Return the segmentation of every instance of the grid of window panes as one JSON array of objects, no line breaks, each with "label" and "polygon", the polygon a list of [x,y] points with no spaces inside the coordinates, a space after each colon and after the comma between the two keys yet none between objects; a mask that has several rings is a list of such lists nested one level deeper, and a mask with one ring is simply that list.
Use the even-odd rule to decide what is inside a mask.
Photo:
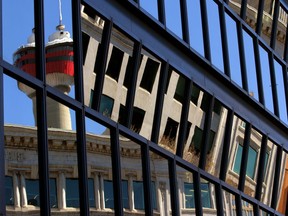
[{"label": "grid of window panes", "polygon": [[[231,1],[197,0],[192,8],[192,1],[158,1],[154,8],[144,2],[130,1],[120,3],[105,1],[71,1],[73,34],[74,70],[74,80],[73,84],[52,85],[46,76],[43,9],[45,5],[40,1],[33,5],[36,43],[34,60],[36,71],[35,77],[31,76],[21,66],[12,63],[3,57],[6,48],[0,51],[0,83],[2,91],[10,78],[33,102],[33,107],[35,126],[11,125],[3,119],[8,110],[0,108],[0,154],[5,155],[1,160],[0,193],[6,196],[0,202],[0,213],[4,215],[15,214],[24,207],[25,212],[39,211],[40,215],[61,214],[101,215],[104,211],[117,216],[136,213],[150,215],[205,215],[256,214],[263,213],[281,215],[286,209],[281,209],[286,183],[287,139],[287,62],[286,39],[280,32],[287,32],[278,26],[278,17],[285,26],[286,5],[281,1],[271,1],[270,7],[261,0],[256,4],[260,14],[254,23],[249,18],[251,1]],[[60,109],[75,114],[74,125],[67,129],[52,127],[54,116],[50,113],[53,100]],[[270,32],[263,32],[263,23],[270,16]],[[0,91],[0,98],[16,99]],[[0,36],[0,46],[6,42],[7,38]],[[1,33],[9,30],[1,25]],[[66,91],[73,85],[72,94]],[[132,23],[133,29],[127,24],[127,20]]]}]

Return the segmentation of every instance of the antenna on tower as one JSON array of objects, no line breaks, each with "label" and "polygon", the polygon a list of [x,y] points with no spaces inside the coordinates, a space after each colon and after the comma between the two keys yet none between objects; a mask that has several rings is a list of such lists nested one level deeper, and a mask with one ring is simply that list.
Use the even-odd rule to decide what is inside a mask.
[{"label": "antenna on tower", "polygon": [[65,29],[65,27],[62,23],[62,6],[61,2],[62,4],[61,0],[57,1],[59,2],[59,25],[55,28],[60,31],[61,31]]},{"label": "antenna on tower", "polygon": [[62,7],[61,0],[59,0],[59,25],[62,25]]}]

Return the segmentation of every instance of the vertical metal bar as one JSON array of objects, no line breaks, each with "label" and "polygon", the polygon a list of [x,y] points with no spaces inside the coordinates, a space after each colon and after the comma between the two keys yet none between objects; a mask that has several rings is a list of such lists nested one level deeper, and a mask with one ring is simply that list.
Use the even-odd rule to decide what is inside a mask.
[{"label": "vertical metal bar", "polygon": [[162,113],[165,93],[165,88],[167,83],[169,66],[168,62],[162,62],[160,72],[159,82],[158,87],[157,96],[154,114],[153,119],[153,124],[152,128],[151,141],[158,144],[160,126],[161,122]]},{"label": "vertical metal bar", "polygon": [[241,197],[238,193],[236,196],[235,194],[235,199],[236,211],[236,215],[238,216],[242,216],[242,202]]},{"label": "vertical metal bar", "polygon": [[[36,89],[36,100],[37,122],[38,158],[39,185],[40,199],[40,215],[50,216],[49,176],[48,147],[47,123],[46,100],[46,91],[44,84],[42,89]],[[41,80],[45,85],[46,81],[46,75],[45,54],[44,31],[44,2],[40,0],[34,0],[34,12],[35,34],[35,40],[36,44],[35,48],[36,64],[36,77]]]},{"label": "vertical metal bar", "polygon": [[282,67],[282,72],[284,84],[285,93],[286,105],[285,103],[286,107],[286,120],[288,116],[287,117],[288,111],[288,78],[287,71],[287,67],[288,66],[284,65],[285,66],[281,65]]},{"label": "vertical metal bar", "polygon": [[248,91],[250,89],[248,89],[247,72],[246,64],[245,53],[244,47],[243,36],[242,25],[240,21],[237,25],[238,41],[239,52],[240,62],[241,70],[242,82],[242,86],[244,90]]},{"label": "vertical metal bar", "polygon": [[254,204],[253,206],[253,210],[254,216],[260,216],[260,212],[259,205]]},{"label": "vertical metal bar", "polygon": [[141,57],[141,52],[142,46],[141,42],[136,41],[134,45],[133,51],[132,62],[132,70],[131,77],[127,93],[125,108],[126,108],[125,111],[126,112],[125,117],[126,123],[125,121],[125,126],[129,128],[130,128],[133,116],[134,99],[135,97],[136,87],[138,74]]},{"label": "vertical metal bar", "polygon": [[227,35],[226,22],[224,6],[223,4],[219,4],[219,17],[221,33],[222,44],[223,60],[224,66],[224,70],[225,74],[229,77],[231,76],[230,67],[230,63],[228,47]]},{"label": "vertical metal bar", "polygon": [[247,4],[247,0],[242,0],[241,5],[240,17],[245,21],[246,17]]},{"label": "vertical metal bar", "polygon": [[257,181],[255,193],[255,197],[257,200],[261,200],[262,188],[263,183],[265,175],[265,160],[267,152],[267,143],[268,139],[267,135],[262,135],[261,146],[258,167]]},{"label": "vertical metal bar", "polygon": [[262,22],[264,7],[264,1],[266,0],[259,0],[258,11],[257,16],[256,29],[256,33],[259,35],[261,35],[262,27]]},{"label": "vertical metal bar", "polygon": [[94,92],[91,105],[92,109],[99,110],[101,101],[101,97],[105,78],[105,73],[108,55],[110,40],[113,25],[113,21],[105,20],[105,22],[102,36],[101,43],[98,49],[99,49],[98,53],[99,57],[95,63],[97,65],[96,70],[97,68],[96,74],[97,74],[94,87]]},{"label": "vertical metal bar", "polygon": [[195,208],[196,216],[202,216],[203,214],[202,204],[201,193],[201,187],[200,174],[197,172],[193,173],[193,182],[195,201]]},{"label": "vertical metal bar", "polygon": [[181,15],[181,19],[182,29],[183,40],[189,44],[190,44],[189,29],[188,21],[187,6],[187,0],[180,0]]},{"label": "vertical metal bar", "polygon": [[164,1],[166,0],[157,0],[158,6],[158,18],[161,23],[165,26],[166,26],[166,22],[165,7],[165,3]]},{"label": "vertical metal bar", "polygon": [[241,160],[241,165],[240,169],[239,180],[238,189],[243,192],[245,183],[246,177],[246,173],[248,161],[248,157],[250,144],[251,128],[251,124],[247,122],[246,123],[244,139],[242,155]]},{"label": "vertical metal bar", "polygon": [[277,152],[275,168],[274,179],[273,184],[273,188],[271,200],[271,208],[276,209],[278,201],[278,193],[280,184],[279,180],[280,178],[280,174],[282,165],[282,158],[283,148],[280,146],[277,147]]},{"label": "vertical metal bar", "polygon": [[230,109],[229,109],[227,114],[227,118],[225,127],[225,131],[223,144],[223,148],[221,160],[220,174],[219,177],[221,180],[225,181],[227,172],[228,166],[229,161],[227,160],[229,153],[231,136],[232,132],[233,123],[234,111]]},{"label": "vertical metal bar", "polygon": [[[286,63],[288,63],[288,37],[285,38],[284,51],[284,57],[283,58]],[[288,28],[286,28],[286,37],[288,34]]]},{"label": "vertical metal bar", "polygon": [[[76,110],[76,128],[77,150],[78,168],[79,188],[80,204],[80,211],[81,215],[89,215],[89,201],[88,197],[87,162],[86,141],[85,119],[85,112],[83,107],[81,110]],[[84,103],[83,73],[83,54],[82,43],[81,20],[81,0],[73,1],[75,0],[71,1],[72,9],[73,40],[74,62],[74,68],[75,74],[74,78],[75,86],[75,97],[79,102]]]},{"label": "vertical metal bar", "polygon": [[204,127],[203,131],[201,147],[200,154],[199,164],[199,168],[205,170],[205,168],[207,157],[209,141],[210,132],[211,128],[212,116],[214,105],[215,98],[214,97],[209,95],[210,102],[209,105],[208,109],[205,115]]},{"label": "vertical metal bar", "polygon": [[204,48],[205,58],[209,61],[211,61],[211,53],[210,46],[209,29],[208,24],[207,9],[206,0],[201,0],[200,3],[201,16],[202,22],[202,28],[203,34]]},{"label": "vertical metal bar", "polygon": [[222,188],[220,184],[216,184],[215,187],[215,194],[216,202],[217,216],[220,216],[225,215],[224,212],[223,197],[223,193]]},{"label": "vertical metal bar", "polygon": [[274,114],[279,117],[279,105],[278,101],[277,86],[275,75],[274,58],[274,57],[273,53],[269,52],[269,63],[270,73],[271,81],[272,87],[271,85],[272,90],[273,100],[274,110]]},{"label": "vertical metal bar", "polygon": [[259,48],[259,44],[258,38],[254,38],[253,43],[254,47],[255,61],[256,72],[257,80],[258,92],[259,98],[259,102],[264,105],[265,103],[263,88],[262,77],[261,61],[260,57]]},{"label": "vertical metal bar", "polygon": [[114,207],[115,215],[123,216],[124,215],[123,210],[122,189],[122,185],[121,170],[121,164],[120,160],[121,160],[119,137],[119,132],[118,123],[116,128],[114,128],[110,129],[111,135],[111,154],[112,164],[113,180],[114,200]]},{"label": "vertical metal bar", "polygon": [[182,107],[181,117],[180,122],[179,133],[178,137],[176,153],[179,157],[183,157],[183,152],[185,144],[186,134],[189,132],[187,131],[188,119],[189,112],[191,97],[193,84],[192,80],[185,79],[185,93],[183,102]]},{"label": "vertical metal bar", "polygon": [[169,177],[171,200],[171,202],[172,216],[180,216],[179,198],[178,191],[177,177],[177,173],[176,162],[174,158],[173,160],[169,160]]},{"label": "vertical metal bar", "polygon": [[[6,215],[6,204],[5,202],[6,198],[4,197],[8,196],[5,193],[5,156],[4,158],[5,152],[4,131],[4,86],[3,73],[3,69],[4,68],[0,67],[0,155],[2,155],[0,158],[0,194],[3,194],[3,196],[0,200],[0,215]],[[1,14],[0,19],[0,59],[4,58],[3,57],[3,17]],[[3,2],[4,1],[0,0],[0,13],[3,14]]]},{"label": "vertical metal bar", "polygon": [[274,10],[273,19],[272,25],[271,38],[270,44],[271,48],[275,50],[276,41],[277,37],[277,27],[279,14],[280,6],[280,0],[275,0]]},{"label": "vertical metal bar", "polygon": [[143,183],[145,193],[144,194],[145,211],[145,215],[150,216],[148,215],[153,215],[152,192],[151,194],[152,189],[151,182],[150,160],[149,147],[149,143],[145,144],[147,145],[142,145],[141,147],[142,165]]}]

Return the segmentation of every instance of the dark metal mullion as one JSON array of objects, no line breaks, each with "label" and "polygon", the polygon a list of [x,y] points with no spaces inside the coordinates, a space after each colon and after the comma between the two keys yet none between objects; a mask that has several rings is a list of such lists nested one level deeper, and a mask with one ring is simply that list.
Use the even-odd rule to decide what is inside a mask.
[{"label": "dark metal mullion", "polygon": [[219,177],[221,180],[225,181],[227,172],[228,166],[229,161],[227,159],[229,155],[230,144],[232,132],[233,122],[234,115],[234,111],[230,109],[229,108],[227,115],[226,121],[224,138],[223,145],[223,150],[221,160],[220,174]]},{"label": "dark metal mullion", "polygon": [[247,74],[246,61],[245,56],[245,52],[243,38],[242,24],[240,21],[237,25],[238,43],[239,50],[240,64],[241,68],[242,82],[242,86],[244,90],[249,91],[248,87]]},{"label": "dark metal mullion", "polygon": [[238,194],[236,194],[235,197],[235,201],[236,211],[236,215],[238,216],[242,216],[242,203],[241,196]]},{"label": "dark metal mullion", "polygon": [[287,38],[288,32],[288,28],[286,28],[286,35],[284,47],[284,55],[283,59],[287,64],[288,62],[288,36]]},{"label": "dark metal mullion", "polygon": [[209,141],[210,132],[211,128],[212,118],[213,111],[215,98],[211,95],[209,95],[209,106],[205,115],[204,126],[202,137],[201,149],[199,163],[199,168],[205,170],[205,168],[207,157]]},{"label": "dark metal mullion", "polygon": [[256,216],[260,216],[260,213],[259,215],[260,211],[259,205],[255,204],[253,206],[253,215]]},{"label": "dark metal mullion", "polygon": [[145,191],[144,195],[145,211],[145,215],[150,216],[148,215],[153,215],[153,210],[152,195],[151,191],[152,191],[151,179],[150,160],[149,144],[148,143],[145,145],[141,145],[141,150],[142,164],[143,182],[144,191]]},{"label": "dark metal mullion", "polygon": [[181,16],[182,31],[183,39],[186,43],[190,44],[189,29],[188,21],[187,6],[187,0],[180,0]]},{"label": "dark metal mullion", "polygon": [[279,182],[281,170],[283,148],[280,146],[278,146],[277,149],[276,161],[275,168],[274,178],[273,185],[273,189],[271,199],[271,208],[276,209],[278,201],[279,196],[278,198],[279,184],[281,182]]},{"label": "dark metal mullion", "polygon": [[280,117],[279,114],[279,107],[277,91],[277,85],[275,75],[274,57],[273,53],[269,53],[269,65],[270,69],[271,85],[272,93],[273,97],[274,113],[276,116]]},{"label": "dark metal mullion", "polygon": [[141,57],[141,52],[142,46],[141,42],[136,41],[134,44],[132,60],[132,70],[130,82],[129,87],[127,92],[126,101],[126,105],[125,103],[126,108],[125,110],[126,114],[125,116],[126,120],[125,125],[126,127],[130,128],[133,116],[133,111],[135,95],[136,90],[137,80],[139,68]]},{"label": "dark metal mullion", "polygon": [[164,101],[165,93],[165,88],[167,83],[169,66],[168,62],[162,62],[160,71],[159,86],[158,84],[157,96],[154,114],[153,119],[153,124],[151,137],[151,141],[158,144],[160,125],[161,124],[162,110]]},{"label": "dark metal mullion", "polygon": [[244,189],[245,182],[246,178],[246,173],[248,162],[248,157],[250,144],[250,140],[251,132],[252,128],[250,123],[246,122],[244,138],[243,149],[242,151],[241,164],[239,176],[239,180],[238,189],[241,191],[245,190]]},{"label": "dark metal mullion", "polygon": [[202,216],[203,214],[202,204],[201,193],[201,183],[200,176],[199,172],[195,172],[194,174],[193,172],[193,180],[194,194],[195,206],[195,210],[196,216]]},{"label": "dark metal mullion", "polygon": [[267,152],[267,143],[268,139],[267,135],[262,135],[261,147],[258,166],[257,182],[256,186],[255,197],[258,201],[259,199],[260,201],[262,192],[262,187],[265,175],[264,168],[265,170],[265,160]]},{"label": "dark metal mullion", "polygon": [[225,13],[225,9],[223,4],[219,4],[219,17],[221,33],[222,45],[223,56],[224,70],[225,74],[229,77],[231,76],[230,67],[230,63],[228,47],[227,33]]},{"label": "dark metal mullion", "polygon": [[259,102],[264,105],[265,105],[264,93],[263,91],[262,74],[261,63],[260,59],[259,46],[259,42],[258,38],[254,38],[253,43],[255,58],[255,65],[256,69],[257,83],[258,88]]},{"label": "dark metal mullion", "polygon": [[189,131],[187,131],[188,121],[189,111],[191,98],[193,83],[193,81],[191,80],[186,79],[185,82],[185,91],[184,100],[182,106],[181,118],[180,122],[179,133],[178,137],[176,153],[179,157],[183,157],[183,152],[185,143],[186,135]]},{"label": "dark metal mullion", "polygon": [[273,20],[272,24],[271,39],[270,44],[271,48],[275,50],[276,41],[277,37],[277,27],[279,14],[280,4],[280,0],[276,0],[275,2],[274,9]]},{"label": "dark metal mullion", "polygon": [[223,192],[222,188],[220,184],[216,184],[215,187],[215,193],[216,203],[217,215],[220,216],[225,215],[224,212],[223,197]]},{"label": "dark metal mullion", "polygon": [[123,210],[122,190],[121,166],[121,157],[119,135],[119,128],[117,127],[115,128],[110,129],[111,135],[111,157],[112,163],[113,181],[114,201],[114,207],[115,215],[123,216],[124,215]]},{"label": "dark metal mullion", "polygon": [[[83,106],[82,109],[76,109],[76,128],[77,150],[78,172],[78,185],[80,193],[79,192],[80,204],[80,211],[81,215],[90,215],[89,208],[88,188],[87,159],[86,145],[86,141],[85,118],[85,112]],[[81,13],[81,1],[79,0],[77,1],[71,1],[72,6],[72,10],[73,32],[73,41],[74,63],[74,68],[75,74],[74,78],[75,86],[75,99],[84,105],[83,70],[83,52],[82,48]]]},{"label": "dark metal mullion", "polygon": [[286,104],[286,120],[288,119],[288,115],[287,117],[288,111],[288,80],[287,71],[287,67],[288,66],[284,65],[285,66],[281,65],[282,69],[282,72],[284,84],[285,96],[286,102],[285,106]]},{"label": "dark metal mullion", "polygon": [[92,106],[91,104],[92,109],[99,110],[100,108],[101,99],[105,76],[106,67],[108,55],[110,42],[110,39],[112,31],[113,24],[112,20],[105,20],[105,21],[101,42],[98,52],[99,58],[97,58],[96,64],[98,69],[96,72],[97,76],[96,77],[94,88],[94,92],[92,100]]},{"label": "dark metal mullion", "polygon": [[166,26],[166,22],[165,7],[165,3],[164,1],[166,0],[157,0],[158,6],[158,18],[161,23],[165,26]]},{"label": "dark metal mullion", "polygon": [[[43,85],[42,88],[36,89],[36,103],[37,121],[38,159],[39,186],[40,198],[40,214],[48,216],[52,213],[50,212],[49,179],[49,173],[48,144],[48,140],[47,121],[46,92],[45,85]],[[45,84],[46,82],[46,76],[45,53],[44,30],[44,0],[40,1],[34,0],[34,13],[35,35],[35,45],[36,67],[36,77],[40,80]]]},{"label": "dark metal mullion", "polygon": [[240,17],[245,21],[246,17],[247,5],[247,0],[242,0],[241,5]]},{"label": "dark metal mullion", "polygon": [[259,0],[258,11],[257,17],[256,28],[256,33],[259,35],[261,35],[262,28],[263,10],[264,12],[264,1],[266,0]]},{"label": "dark metal mullion", "polygon": [[[4,68],[0,67],[0,155],[2,155],[1,159],[0,160],[0,193],[2,197],[0,200],[0,215],[6,215],[6,200],[5,196],[7,196],[7,194],[5,194],[5,156],[4,158],[5,153],[4,130],[4,86],[3,73],[3,69]],[[3,58],[3,23],[2,16],[0,16],[0,59]],[[3,1],[0,1],[0,7],[1,15],[3,12]]]},{"label": "dark metal mullion", "polygon": [[180,215],[179,197],[178,191],[177,176],[176,160],[174,159],[172,159],[168,161],[169,163],[169,180],[170,188],[171,202],[172,216],[180,216],[181,214]]},{"label": "dark metal mullion", "polygon": [[201,16],[202,22],[203,40],[204,44],[204,48],[205,58],[209,61],[211,61],[211,53],[210,46],[209,29],[208,24],[207,9],[206,0],[201,0],[200,3]]}]

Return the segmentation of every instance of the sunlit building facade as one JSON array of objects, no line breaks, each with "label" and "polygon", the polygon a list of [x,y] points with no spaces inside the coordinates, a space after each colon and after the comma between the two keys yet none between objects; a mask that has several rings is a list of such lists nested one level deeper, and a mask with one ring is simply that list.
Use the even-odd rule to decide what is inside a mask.
[{"label": "sunlit building facade", "polygon": [[[5,34],[9,29],[2,24],[1,53],[0,67],[2,94],[0,141],[1,145],[0,192],[5,198],[0,201],[0,213],[6,215],[207,215],[285,215],[287,203],[287,153],[288,149],[287,88],[287,62],[288,58],[286,37],[288,5],[282,0],[236,1],[200,0],[194,1],[154,1],[150,4],[139,1],[123,1],[71,1],[71,36],[62,23],[61,11],[60,25],[51,34],[46,44],[44,14],[49,12],[42,3],[33,4],[35,29],[28,38],[28,43],[13,50],[14,59],[10,61],[4,54],[8,51]],[[11,100],[18,104],[16,121],[10,121],[9,115],[13,115]],[[20,118],[31,112],[31,123],[22,123]],[[13,12],[13,8],[3,1],[2,10]],[[4,25],[9,20],[3,14]],[[8,99],[11,110],[5,104]],[[16,93],[8,92],[12,87]],[[24,103],[30,105],[24,110]]]}]

